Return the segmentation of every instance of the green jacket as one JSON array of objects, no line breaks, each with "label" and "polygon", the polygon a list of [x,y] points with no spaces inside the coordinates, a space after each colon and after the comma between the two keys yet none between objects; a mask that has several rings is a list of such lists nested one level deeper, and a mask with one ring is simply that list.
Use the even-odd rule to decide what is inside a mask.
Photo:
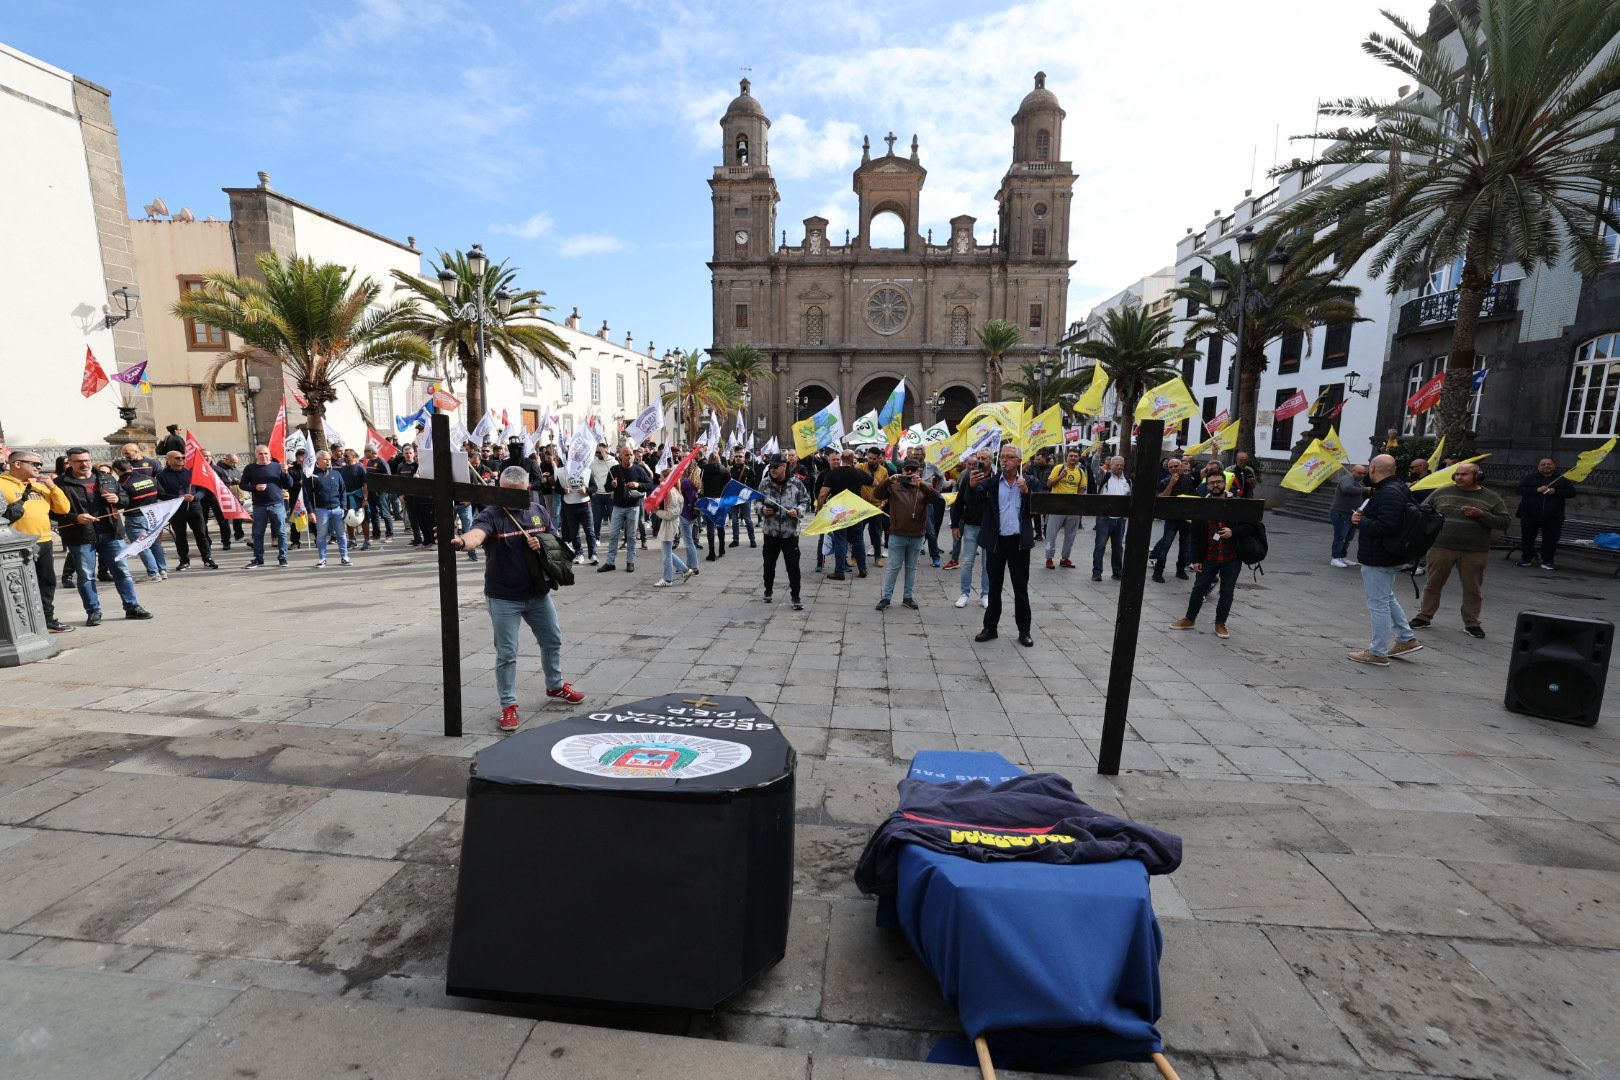
[{"label": "green jacket", "polygon": [[[1476,552],[1489,550],[1493,535],[1507,529],[1510,519],[1503,497],[1486,487],[1474,492],[1463,492],[1453,487],[1434,490],[1427,504],[1439,511],[1446,521],[1433,546],[1452,550]],[[1477,518],[1469,518],[1462,510],[1468,506],[1476,506],[1485,512]]]}]

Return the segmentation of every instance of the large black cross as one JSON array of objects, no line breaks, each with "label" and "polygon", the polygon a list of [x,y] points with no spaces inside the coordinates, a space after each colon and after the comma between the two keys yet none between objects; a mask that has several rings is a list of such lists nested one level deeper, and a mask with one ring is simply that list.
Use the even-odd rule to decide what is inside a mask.
[{"label": "large black cross", "polygon": [[1210,500],[1158,495],[1158,466],[1163,444],[1164,422],[1159,420],[1141,421],[1135,446],[1136,459],[1131,495],[1075,495],[1042,493],[1031,496],[1031,510],[1038,514],[1087,515],[1127,518],[1128,524],[1101,743],[1098,753],[1098,774],[1118,775],[1142,611],[1152,526],[1155,519],[1200,521],[1261,522],[1264,502],[1255,498]]},{"label": "large black cross", "polygon": [[454,534],[454,503],[463,502],[520,509],[529,507],[532,495],[526,490],[455,481],[452,472],[452,448],[448,416],[436,411],[431,419],[432,433],[433,476],[429,479],[368,473],[367,486],[370,491],[390,492],[406,498],[429,498],[433,504],[437,548],[442,647],[444,735],[456,737],[462,735],[462,693],[455,549],[449,546]]}]

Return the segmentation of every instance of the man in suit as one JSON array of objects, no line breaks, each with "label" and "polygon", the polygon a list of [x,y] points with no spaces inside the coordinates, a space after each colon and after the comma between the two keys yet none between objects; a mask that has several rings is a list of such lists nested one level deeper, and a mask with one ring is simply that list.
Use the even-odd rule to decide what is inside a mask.
[{"label": "man in suit", "polygon": [[1015,617],[1021,646],[1033,647],[1030,631],[1032,619],[1028,593],[1030,551],[1035,546],[1034,527],[1029,501],[1030,489],[1021,469],[1021,453],[1014,445],[1001,446],[999,461],[1001,472],[982,482],[983,509],[978,540],[987,557],[991,591],[982,631],[975,638],[976,643],[995,640],[1002,607],[1002,588],[1005,577],[1010,576],[1014,593]]}]

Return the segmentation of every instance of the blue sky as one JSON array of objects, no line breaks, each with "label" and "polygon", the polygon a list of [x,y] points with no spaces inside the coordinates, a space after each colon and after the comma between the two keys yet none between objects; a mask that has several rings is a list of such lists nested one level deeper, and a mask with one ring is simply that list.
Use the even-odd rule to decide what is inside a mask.
[{"label": "blue sky", "polygon": [[[1359,52],[1358,41],[1381,24],[1377,0],[1112,3],[1048,0],[1009,4],[908,0],[800,4],[329,0],[322,3],[89,5],[63,0],[9,0],[0,10],[0,41],[112,89],[132,209],[162,195],[171,209],[227,217],[223,186],[251,186],[261,168],[285,194],[428,251],[477,243],[520,268],[522,285],[544,289],[559,318],[577,305],[588,328],[602,321],[663,348],[708,344],[710,208],[706,178],[721,154],[717,120],[745,67],[772,122],[769,153],[782,195],[777,222],[796,240],[801,219],[820,212],[838,237],[854,215],[849,183],[864,134],[919,135],[927,177],[921,227],[943,234],[952,215],[974,213],[987,233],[994,223],[994,192],[1011,150],[1010,118],[1039,68],[1067,110],[1063,153],[1076,167],[1070,317],[1172,259],[1177,236],[1233,205],[1275,160],[1293,156],[1287,136],[1311,132],[1318,97],[1393,91],[1395,80]],[[1421,0],[1384,0],[1420,26],[1429,5]]]}]

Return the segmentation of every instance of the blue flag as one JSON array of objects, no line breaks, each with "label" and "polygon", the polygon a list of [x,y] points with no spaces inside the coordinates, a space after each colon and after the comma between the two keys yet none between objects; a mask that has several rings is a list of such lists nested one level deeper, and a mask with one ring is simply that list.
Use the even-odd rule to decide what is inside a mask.
[{"label": "blue flag", "polygon": [[1482,368],[1473,374],[1471,392],[1478,392],[1483,385],[1488,374],[1489,368]]},{"label": "blue flag", "polygon": [[415,413],[404,417],[396,416],[395,421],[397,432],[403,434],[419,423],[425,427],[430,425],[434,407],[431,396]]},{"label": "blue flag", "polygon": [[699,499],[697,504],[700,511],[718,527],[723,523],[725,517],[733,507],[757,501],[763,501],[767,498],[760,492],[743,484],[737,480],[733,479],[728,482],[720,498],[707,498]]}]

